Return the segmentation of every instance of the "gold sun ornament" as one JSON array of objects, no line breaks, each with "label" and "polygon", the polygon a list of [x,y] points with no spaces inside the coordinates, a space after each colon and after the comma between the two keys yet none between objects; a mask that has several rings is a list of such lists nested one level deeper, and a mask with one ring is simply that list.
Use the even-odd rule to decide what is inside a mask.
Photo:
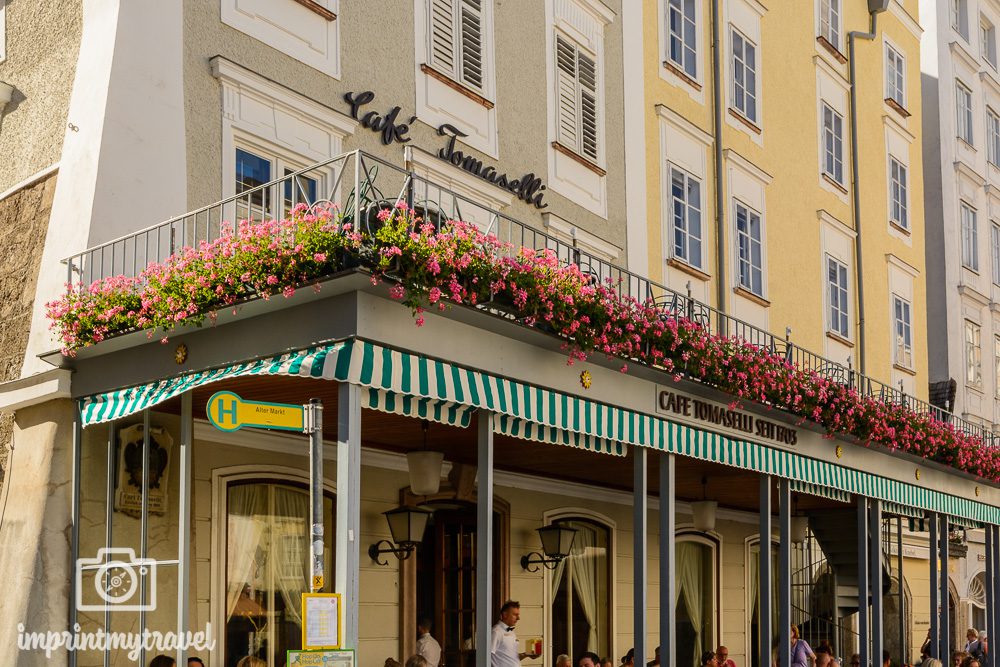
[{"label": "gold sun ornament", "polygon": [[590,372],[585,370],[580,373],[580,382],[584,389],[590,389],[592,382],[592,376]]},{"label": "gold sun ornament", "polygon": [[176,348],[174,354],[174,360],[176,364],[180,365],[184,364],[187,359],[188,355],[188,349],[185,343],[180,343]]},{"label": "gold sun ornament", "polygon": [[977,497],[980,496],[980,487],[977,485],[975,488],[975,494]]},{"label": "gold sun ornament", "polygon": [[843,450],[842,446],[838,445],[837,445],[835,449],[835,454],[838,459],[842,457],[843,455]]},{"label": "gold sun ornament", "polygon": [[915,470],[915,479],[919,481],[921,477],[921,472],[919,468],[918,468],[916,469]]}]

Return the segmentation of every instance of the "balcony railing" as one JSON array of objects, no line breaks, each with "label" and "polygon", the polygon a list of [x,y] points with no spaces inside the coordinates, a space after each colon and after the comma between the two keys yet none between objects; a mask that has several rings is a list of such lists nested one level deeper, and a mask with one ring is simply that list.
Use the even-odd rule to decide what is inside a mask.
[{"label": "balcony railing", "polygon": [[586,252],[576,245],[522,223],[449,188],[362,151],[353,151],[245,190],[216,203],[97,246],[64,260],[71,289],[116,275],[138,276],[148,265],[163,261],[179,249],[221,237],[226,221],[280,217],[302,202],[308,205],[338,205],[347,221],[359,220],[362,229],[375,222],[377,211],[401,200],[437,226],[453,219],[471,222],[517,249],[552,250],[562,262],[576,264],[582,271],[610,284],[620,295],[653,304],[670,316],[687,318],[714,334],[736,337],[765,350],[783,355],[791,364],[857,390],[860,394],[903,406],[916,413],[929,414],[984,442],[984,446],[994,447],[1000,444],[992,431],[863,374],[846,365],[827,359],[792,342],[789,336],[779,336],[727,314],[693,298]]}]

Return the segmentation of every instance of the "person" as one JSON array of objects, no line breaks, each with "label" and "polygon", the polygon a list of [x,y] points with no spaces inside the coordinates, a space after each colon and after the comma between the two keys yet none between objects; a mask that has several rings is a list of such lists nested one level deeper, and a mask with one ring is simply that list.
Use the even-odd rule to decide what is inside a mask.
[{"label": "person", "polygon": [[891,658],[890,654],[888,650],[883,650],[882,655],[882,663],[883,667],[890,667],[891,663]]},{"label": "person", "polygon": [[238,661],[236,667],[267,667],[267,662],[257,656],[245,656]]},{"label": "person", "polygon": [[604,661],[611,662],[610,658],[601,659],[597,654],[589,651],[582,654],[577,661],[578,667],[604,667]]},{"label": "person", "polygon": [[614,662],[611,657],[605,657],[600,659],[599,666],[602,667],[615,667]]},{"label": "person", "polygon": [[654,659],[646,663],[646,667],[659,667],[661,659],[660,652],[660,646],[656,646],[654,650]]},{"label": "person", "polygon": [[728,658],[729,654],[727,646],[719,646],[716,651],[715,656],[718,667],[736,667],[735,662]]},{"label": "person", "polygon": [[572,667],[572,664],[570,656],[565,654],[561,654],[557,656],[555,663],[555,667]]},{"label": "person", "polygon": [[432,627],[432,621],[427,617],[422,617],[417,624],[417,629],[418,639],[416,645],[416,654],[421,656],[427,661],[428,667],[438,667],[441,660],[441,647],[437,640],[431,636],[430,632]]},{"label": "person", "polygon": [[951,667],[960,667],[964,662],[968,655],[965,651],[953,651],[951,658]]},{"label": "person", "polygon": [[930,654],[932,642],[931,635],[931,631],[932,630],[928,629],[925,639],[921,646],[920,653],[921,651],[921,666],[928,659],[931,657]]},{"label": "person", "polygon": [[192,656],[187,659],[187,663],[188,667],[206,667],[202,659],[198,657]]},{"label": "person", "polygon": [[810,667],[815,663],[816,657],[808,643],[804,640],[800,638],[798,626],[793,624],[791,627],[791,663],[792,667]]},{"label": "person", "polygon": [[830,651],[826,647],[821,644],[815,651],[816,660],[815,667],[831,667],[831,663],[833,662],[833,657]]},{"label": "person", "polygon": [[149,667],[176,667],[176,662],[174,658],[163,654],[161,654],[152,658],[149,664]]},{"label": "person", "polygon": [[851,657],[849,662],[851,667],[860,667],[860,654],[855,653]]},{"label": "person", "polygon": [[969,628],[967,631],[967,642],[965,648],[965,652],[977,660],[982,659],[984,653],[982,644],[979,638],[979,634],[977,630],[973,628]]},{"label": "person", "polygon": [[491,636],[491,657],[490,661],[491,667],[519,667],[521,661],[527,658],[534,658],[539,657],[531,653],[518,652],[518,641],[514,630],[520,615],[520,602],[509,600],[504,602],[501,608],[499,622],[493,626]]},{"label": "person", "polygon": [[630,648],[626,654],[626,655],[621,658],[620,663],[623,667],[634,667],[634,662],[635,652],[634,648]]},{"label": "person", "polygon": [[706,651],[701,655],[700,666],[703,667],[718,667],[715,653],[711,651]]},{"label": "person", "polygon": [[427,661],[422,655],[416,654],[411,656],[407,659],[405,663],[405,667],[428,667]]},{"label": "person", "polygon": [[[920,667],[942,667],[941,661],[935,658],[931,657],[926,657],[922,662]],[[928,641],[930,638],[930,631],[928,631]]]}]

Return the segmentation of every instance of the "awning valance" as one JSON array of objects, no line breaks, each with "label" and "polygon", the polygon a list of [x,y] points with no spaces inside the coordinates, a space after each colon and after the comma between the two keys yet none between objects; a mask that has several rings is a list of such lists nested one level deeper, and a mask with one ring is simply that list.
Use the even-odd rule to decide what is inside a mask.
[{"label": "awning valance", "polygon": [[85,398],[81,402],[81,417],[84,425],[117,419],[153,406],[193,388],[233,377],[252,375],[285,375],[345,381],[376,390],[376,395],[368,394],[368,408],[417,415],[459,425],[468,425],[472,410],[482,408],[498,413],[497,430],[521,438],[568,445],[608,453],[623,454],[622,445],[643,446],[788,479],[826,489],[829,498],[841,494],[857,494],[927,511],[939,512],[971,521],[1000,524],[1000,508],[808,457],[790,450],[778,449],[671,422],[662,418],[523,383],[353,338],[346,341],[188,375]]}]

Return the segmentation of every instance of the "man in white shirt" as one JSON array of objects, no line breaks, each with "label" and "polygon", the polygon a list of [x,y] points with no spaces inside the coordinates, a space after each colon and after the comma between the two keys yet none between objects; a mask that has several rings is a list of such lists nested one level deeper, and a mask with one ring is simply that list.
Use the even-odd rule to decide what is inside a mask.
[{"label": "man in white shirt", "polygon": [[427,661],[428,667],[437,667],[440,663],[442,650],[438,641],[431,636],[430,632],[432,625],[430,618],[424,617],[418,621],[417,628],[418,638],[416,646],[416,654],[420,655]]},{"label": "man in white shirt", "polygon": [[530,653],[518,652],[518,642],[514,629],[519,619],[520,607],[519,602],[507,600],[502,606],[500,612],[500,621],[492,627],[491,642],[491,667],[520,667],[520,661],[527,657],[534,658],[539,657]]}]

